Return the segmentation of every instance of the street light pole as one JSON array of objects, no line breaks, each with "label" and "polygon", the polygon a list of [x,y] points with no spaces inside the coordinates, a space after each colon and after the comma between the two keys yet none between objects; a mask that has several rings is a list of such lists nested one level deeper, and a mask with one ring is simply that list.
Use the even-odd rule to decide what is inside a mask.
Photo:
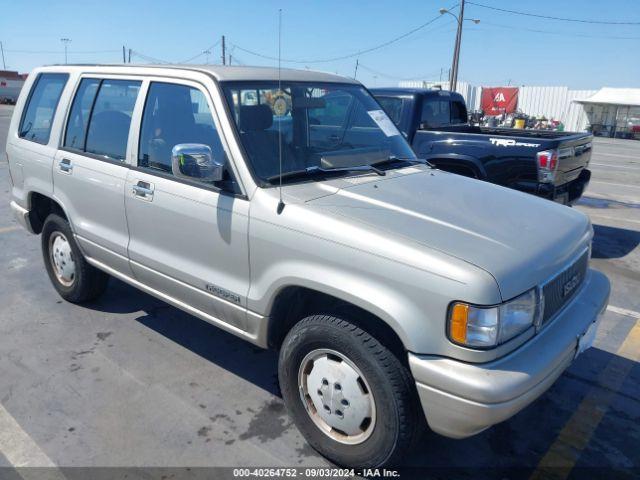
[{"label": "street light pole", "polygon": [[462,33],[462,29],[464,14],[465,0],[461,0],[460,7],[460,12],[457,18],[457,31],[452,64],[452,69],[450,81],[450,90],[455,91],[457,86],[458,68],[459,62],[460,46]]},{"label": "street light pole", "polygon": [[71,41],[71,39],[67,38],[61,38],[60,40],[63,44],[64,45],[65,57],[65,64],[67,64],[68,63],[67,52],[68,45]]},{"label": "street light pole", "polygon": [[[440,8],[440,14],[448,14],[454,17],[457,23],[457,31],[453,55],[452,66],[450,72],[450,77],[449,79],[450,83],[449,88],[451,91],[455,91],[457,86],[457,82],[460,51],[463,23],[465,19],[464,16],[465,0],[461,0],[460,7],[460,11],[459,15],[456,15],[444,8]],[[467,19],[477,24],[481,21],[477,19]]]}]

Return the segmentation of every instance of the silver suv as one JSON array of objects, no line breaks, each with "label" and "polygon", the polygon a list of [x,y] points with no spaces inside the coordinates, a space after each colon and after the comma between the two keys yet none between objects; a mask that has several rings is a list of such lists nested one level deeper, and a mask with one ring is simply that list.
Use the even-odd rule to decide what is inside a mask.
[{"label": "silver suv", "polygon": [[427,424],[433,430],[450,438],[466,438],[510,417],[540,396],[593,340],[600,315],[606,307],[610,289],[606,276],[588,268],[593,230],[587,217],[578,211],[508,189],[437,170],[418,158],[372,96],[357,81],[323,73],[242,67],[55,66],[36,69],[26,83],[12,119],[7,146],[12,186],[12,209],[23,226],[41,237],[45,267],[56,290],[69,302],[88,302],[103,292],[111,275],[259,346],[278,350],[281,393],[299,429],[313,447],[340,466],[373,466],[396,464]]}]

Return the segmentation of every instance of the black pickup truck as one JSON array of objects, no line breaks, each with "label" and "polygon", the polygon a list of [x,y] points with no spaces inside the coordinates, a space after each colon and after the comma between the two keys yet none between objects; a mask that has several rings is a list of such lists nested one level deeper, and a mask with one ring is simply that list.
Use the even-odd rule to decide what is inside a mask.
[{"label": "black pickup truck", "polygon": [[440,90],[399,88],[380,88],[370,90],[384,109],[408,140],[416,154],[443,170],[476,178],[536,195],[562,203],[571,204],[580,197],[588,184],[591,174],[587,168],[591,157],[593,135],[586,133],[579,133],[481,127],[469,125],[466,106],[463,97],[459,93]]}]

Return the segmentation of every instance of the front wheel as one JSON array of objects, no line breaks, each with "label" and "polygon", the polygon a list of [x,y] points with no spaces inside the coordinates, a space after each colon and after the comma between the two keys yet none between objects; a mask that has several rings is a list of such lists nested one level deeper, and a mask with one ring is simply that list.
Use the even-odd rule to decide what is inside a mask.
[{"label": "front wheel", "polygon": [[53,285],[62,298],[73,303],[79,303],[95,299],[105,291],[109,276],[86,262],[74,238],[73,233],[66,219],[56,214],[50,214],[46,219],[43,226],[41,243],[44,262],[46,270]]},{"label": "front wheel", "polygon": [[285,339],[280,353],[279,368],[280,385],[285,402],[298,428],[313,448],[338,465],[349,467],[379,467],[385,465],[395,465],[413,444],[422,430],[423,418],[420,414],[412,378],[408,370],[395,355],[375,338],[346,319],[328,315],[314,315],[304,319],[294,326]]}]

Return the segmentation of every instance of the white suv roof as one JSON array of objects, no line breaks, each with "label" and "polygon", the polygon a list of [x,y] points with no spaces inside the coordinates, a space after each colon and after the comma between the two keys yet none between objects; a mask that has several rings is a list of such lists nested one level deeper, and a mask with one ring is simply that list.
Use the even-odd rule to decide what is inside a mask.
[{"label": "white suv roof", "polygon": [[[140,69],[161,69],[194,71],[208,73],[218,80],[223,81],[277,81],[279,76],[278,69],[273,67],[239,66],[197,65],[164,64],[158,65],[119,64],[89,64],[85,65],[53,65],[37,70],[52,71],[74,71],[102,73],[111,73],[117,71],[141,73]],[[329,73],[306,70],[289,69],[283,68],[280,72],[282,81],[304,81],[360,84],[356,80],[349,78]]]}]

